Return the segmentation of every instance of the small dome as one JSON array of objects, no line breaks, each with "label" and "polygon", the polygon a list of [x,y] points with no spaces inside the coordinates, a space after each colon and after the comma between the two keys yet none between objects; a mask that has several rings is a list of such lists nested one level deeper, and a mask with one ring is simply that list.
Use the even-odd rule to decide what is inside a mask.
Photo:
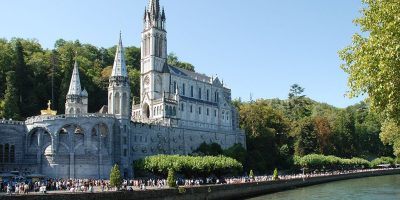
[{"label": "small dome", "polygon": [[81,92],[81,96],[83,96],[87,97],[88,95],[88,93],[86,89],[85,89]]}]

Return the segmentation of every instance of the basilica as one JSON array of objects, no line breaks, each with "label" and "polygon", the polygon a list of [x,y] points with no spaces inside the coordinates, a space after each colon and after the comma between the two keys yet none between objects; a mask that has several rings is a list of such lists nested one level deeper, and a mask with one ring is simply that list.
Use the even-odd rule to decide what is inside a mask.
[{"label": "basilica", "polygon": [[203,142],[220,144],[222,148],[226,149],[237,143],[246,145],[244,132],[239,129],[238,121],[239,117],[238,113],[231,101],[231,92],[217,76],[209,76],[168,65],[167,60],[167,32],[165,28],[166,16],[164,9],[160,9],[159,0],[150,0],[149,4],[145,11],[143,20],[144,24],[141,36],[141,62],[140,95],[139,101],[134,101],[130,91],[129,79],[125,62],[123,42],[120,34],[108,88],[108,104],[95,113],[88,113],[88,100],[90,96],[80,83],[79,70],[79,63],[75,62],[65,105],[65,114],[58,115],[49,108],[42,111],[42,115],[31,117],[22,122],[16,121],[0,120],[0,172],[20,171],[23,175],[38,174],[54,178],[101,178],[108,179],[111,168],[115,163],[119,164],[124,177],[134,177],[134,171],[132,165],[136,160],[147,156],[159,154],[190,154]]}]

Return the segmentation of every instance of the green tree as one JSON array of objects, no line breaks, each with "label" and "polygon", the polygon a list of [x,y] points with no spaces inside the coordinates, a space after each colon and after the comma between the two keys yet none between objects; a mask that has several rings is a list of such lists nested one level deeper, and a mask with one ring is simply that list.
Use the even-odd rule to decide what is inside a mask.
[{"label": "green tree", "polygon": [[[36,96],[34,95],[33,90],[32,72],[27,66],[25,61],[24,48],[22,44],[23,40],[16,40],[15,47],[15,73],[16,85],[15,85],[18,98],[18,106],[20,110],[22,117],[34,116],[38,112],[34,109],[37,103],[36,100]],[[24,43],[27,44],[27,42]]]},{"label": "green tree", "polygon": [[301,86],[297,84],[293,84],[290,89],[289,91],[288,98],[288,112],[287,114],[292,121],[295,120],[299,120],[305,117],[307,117],[311,115],[311,103],[309,100],[303,93],[305,89],[301,87]]},{"label": "green tree", "polygon": [[253,170],[250,170],[249,175],[250,178],[253,179],[254,179],[254,174]]},{"label": "green tree", "polygon": [[349,158],[353,156],[358,155],[359,151],[357,144],[358,138],[356,134],[354,112],[350,109],[346,109],[339,112],[333,126],[334,134],[333,142],[336,156],[345,157]]},{"label": "green tree", "polygon": [[281,160],[279,160],[279,145],[286,143],[289,130],[289,122],[282,111],[277,109],[273,109],[269,101],[263,100],[257,100],[256,102],[244,103],[241,105],[239,110],[240,116],[240,125],[245,130],[247,138],[247,153],[248,157],[246,167],[260,173],[266,173],[267,171],[280,164]]},{"label": "green tree", "polygon": [[[359,26],[362,33],[357,33],[353,35],[352,44],[346,47],[338,53],[345,62],[341,67],[345,72],[349,74],[348,85],[350,86],[349,97],[355,97],[361,94],[367,94],[371,109],[376,112],[383,113],[386,118],[384,122],[381,135],[382,141],[389,144],[394,144],[395,155],[400,155],[400,133],[399,129],[400,121],[400,83],[399,69],[400,63],[400,42],[399,38],[400,32],[400,1],[395,1],[362,0],[365,5],[361,12],[361,17],[354,20],[355,24]],[[385,132],[387,131],[395,131],[393,132]]]},{"label": "green tree", "polygon": [[121,174],[119,168],[119,167],[116,163],[112,168],[110,174],[110,184],[112,187],[116,187],[118,191],[121,188],[122,184],[122,179]]},{"label": "green tree", "polygon": [[223,151],[221,147],[218,143],[214,143],[208,144],[204,142],[200,144],[200,145],[197,149],[193,151],[193,153],[197,153],[203,156],[215,156],[222,155],[223,153]]},{"label": "green tree", "polygon": [[295,154],[301,156],[313,153],[318,153],[319,149],[318,138],[318,134],[316,130],[315,125],[312,119],[310,118],[304,118],[299,124],[296,128],[295,133],[296,137],[295,148]]},{"label": "green tree", "polygon": [[20,118],[20,113],[19,108],[17,103],[18,103],[17,91],[15,87],[16,83],[15,73],[14,71],[11,71],[7,72],[6,84],[6,88],[5,97],[3,105],[3,117],[7,118],[7,119],[11,118],[15,120],[19,120]]},{"label": "green tree", "polygon": [[193,71],[194,73],[195,69],[194,66],[192,64],[185,62],[181,62],[178,58],[175,53],[171,52],[173,53],[169,53],[167,59],[168,64],[172,66],[178,67],[189,71]]},{"label": "green tree", "polygon": [[176,183],[175,173],[173,169],[171,167],[168,171],[167,183],[169,187],[175,187],[177,186]]},{"label": "green tree", "polygon": [[273,174],[273,180],[279,180],[279,177],[278,170],[279,169],[275,168]]},{"label": "green tree", "polygon": [[223,154],[228,157],[230,157],[238,161],[243,164],[247,163],[246,162],[247,152],[245,148],[240,144],[234,144],[233,146],[223,151]]}]

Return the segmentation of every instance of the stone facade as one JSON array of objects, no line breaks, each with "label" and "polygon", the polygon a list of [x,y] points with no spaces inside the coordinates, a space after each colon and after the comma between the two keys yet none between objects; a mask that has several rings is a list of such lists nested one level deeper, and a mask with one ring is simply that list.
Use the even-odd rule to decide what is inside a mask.
[{"label": "stone facade", "polygon": [[0,136],[2,140],[0,144],[0,170],[4,172],[11,171],[19,171],[28,174],[37,173],[56,178],[108,178],[110,170],[113,164],[118,163],[125,177],[133,177],[132,163],[136,160],[147,156],[159,154],[189,154],[203,142],[210,143],[214,142],[220,144],[225,150],[238,142],[245,147],[245,134],[238,126],[238,113],[231,103],[231,91],[216,77],[212,77],[171,66],[166,63],[167,53],[167,43],[165,25],[165,11],[160,9],[158,0],[150,0],[149,6],[145,13],[142,37],[141,86],[140,102],[136,105],[133,100],[131,109],[129,78],[127,73],[121,36],[119,40],[112,72],[109,82],[107,108],[98,113],[87,114],[87,103],[89,96],[86,91],[82,89],[79,78],[78,62],[75,64],[67,97],[65,115],[45,115],[30,117],[25,122],[5,121],[0,121]]}]

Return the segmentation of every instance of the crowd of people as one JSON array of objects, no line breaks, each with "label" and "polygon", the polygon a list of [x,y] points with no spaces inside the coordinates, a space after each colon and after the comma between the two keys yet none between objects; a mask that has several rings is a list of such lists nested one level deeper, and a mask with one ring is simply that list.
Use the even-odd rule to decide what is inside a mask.
[{"label": "crowd of people", "polygon": [[[10,181],[7,183],[0,182],[0,191],[9,194],[29,194],[29,192],[34,192],[47,193],[48,191],[69,192],[73,193],[82,192],[102,192],[115,191],[115,187],[111,187],[110,180],[79,179],[46,179],[48,180],[30,181],[25,180],[23,181]],[[222,184],[238,184],[250,182],[263,182],[276,180],[273,175],[265,175],[263,176],[257,176],[251,177],[247,176],[237,177],[226,177],[220,178],[214,177],[191,179],[178,178],[176,181],[177,186],[192,187],[203,185]],[[159,189],[167,187],[167,179],[148,178],[146,179],[141,179],[123,180],[121,189],[131,191],[136,190]],[[385,170],[389,170],[394,168],[387,168],[383,169],[368,169],[346,170],[339,171],[319,172],[292,174],[280,174],[277,179],[281,180],[306,179],[313,177],[317,177],[337,175]]]}]

